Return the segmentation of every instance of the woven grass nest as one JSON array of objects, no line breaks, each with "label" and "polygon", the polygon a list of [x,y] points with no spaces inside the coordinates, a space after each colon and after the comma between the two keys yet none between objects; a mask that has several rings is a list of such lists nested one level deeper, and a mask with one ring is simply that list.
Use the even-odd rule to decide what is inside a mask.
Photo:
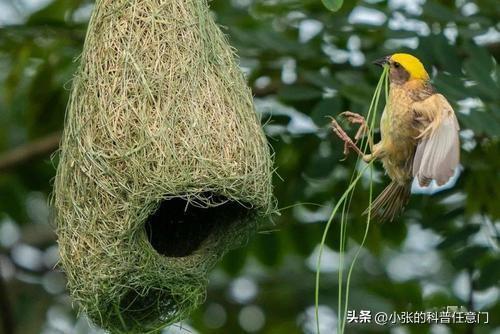
[{"label": "woven grass nest", "polygon": [[206,0],[98,0],[90,22],[78,72],[74,80],[67,115],[54,191],[54,202],[61,264],[67,276],[70,293],[83,312],[98,325],[114,333],[148,333],[183,319],[205,299],[208,273],[228,250],[246,241],[260,219],[274,210],[271,183],[272,165],[269,148],[254,110],[251,93],[236,63],[233,51],[212,17]]}]

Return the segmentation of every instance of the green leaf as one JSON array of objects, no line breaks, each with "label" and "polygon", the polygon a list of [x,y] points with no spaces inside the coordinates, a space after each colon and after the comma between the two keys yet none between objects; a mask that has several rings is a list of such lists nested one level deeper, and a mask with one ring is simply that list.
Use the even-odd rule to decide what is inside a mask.
[{"label": "green leaf", "polygon": [[292,85],[290,86],[284,86],[279,92],[279,96],[282,100],[289,101],[293,101],[314,100],[322,97],[322,91],[312,87],[303,85]]},{"label": "green leaf", "polygon": [[455,232],[449,232],[449,235],[438,245],[438,249],[454,248],[461,244],[465,244],[470,237],[475,234],[479,231],[480,227],[479,225],[467,225],[463,228]]},{"label": "green leaf", "polygon": [[266,266],[270,267],[277,266],[281,261],[284,256],[281,245],[280,239],[280,235],[277,233],[272,233],[264,234],[260,233],[256,238],[253,251],[260,263]]},{"label": "green leaf", "polygon": [[498,89],[500,88],[498,84],[493,78],[492,74],[496,71],[496,64],[493,57],[486,51],[482,48],[470,44],[468,48],[469,58],[464,63],[465,72],[468,78],[476,82],[476,84],[471,87],[476,91],[478,95],[486,100],[496,100],[498,97]]},{"label": "green leaf", "polygon": [[65,17],[70,9],[68,1],[54,1],[31,15],[28,20],[27,24],[30,25],[44,24],[48,24],[65,25]]},{"label": "green leaf", "polygon": [[471,245],[464,248],[453,254],[450,259],[452,264],[458,269],[467,269],[474,268],[477,264],[484,256],[488,254],[489,249],[487,247]]},{"label": "green leaf", "polygon": [[337,96],[332,98],[326,98],[319,101],[314,107],[310,115],[311,119],[319,126],[325,126],[331,122],[331,117],[337,117],[340,112],[342,107],[340,99]]},{"label": "green leaf", "polygon": [[343,4],[343,0],[322,0],[323,3],[326,8],[333,12],[337,11],[341,8]]},{"label": "green leaf", "polygon": [[245,267],[247,257],[248,253],[248,248],[242,247],[233,250],[226,255],[223,259],[220,265],[224,270],[225,272],[234,277]]},{"label": "green leaf", "polygon": [[492,286],[497,286],[500,282],[500,258],[494,258],[492,259],[488,259],[480,272],[480,276],[476,283],[476,287],[479,289],[484,289],[488,288]]}]

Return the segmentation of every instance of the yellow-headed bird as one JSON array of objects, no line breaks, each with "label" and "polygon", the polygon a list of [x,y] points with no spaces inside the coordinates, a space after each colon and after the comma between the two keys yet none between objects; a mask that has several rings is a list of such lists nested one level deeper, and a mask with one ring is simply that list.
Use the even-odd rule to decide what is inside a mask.
[{"label": "yellow-headed bird", "polygon": [[345,153],[347,154],[351,148],[361,155],[364,161],[368,162],[379,158],[392,181],[374,201],[372,207],[372,217],[382,220],[393,220],[402,210],[408,201],[414,176],[422,187],[429,186],[433,179],[439,185],[445,184],[453,174],[459,163],[460,148],[459,139],[459,126],[454,111],[444,96],[436,92],[429,80],[429,76],[419,59],[409,54],[398,53],[375,61],[375,64],[389,67],[390,88],[388,101],[382,115],[380,128],[381,140],[376,145],[369,140],[371,154],[364,154],[356,145],[359,138],[366,132],[367,127],[364,117],[351,112],[342,113],[350,122],[362,125],[353,142],[336,121],[332,121],[333,130],[345,143]]}]

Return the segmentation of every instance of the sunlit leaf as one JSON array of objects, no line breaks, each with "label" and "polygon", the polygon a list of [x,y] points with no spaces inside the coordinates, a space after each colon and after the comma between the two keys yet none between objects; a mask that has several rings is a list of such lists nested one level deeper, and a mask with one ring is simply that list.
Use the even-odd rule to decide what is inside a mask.
[{"label": "sunlit leaf", "polygon": [[343,4],[343,0],[322,0],[323,3],[325,7],[331,11],[337,12],[335,11],[337,11],[341,8]]}]

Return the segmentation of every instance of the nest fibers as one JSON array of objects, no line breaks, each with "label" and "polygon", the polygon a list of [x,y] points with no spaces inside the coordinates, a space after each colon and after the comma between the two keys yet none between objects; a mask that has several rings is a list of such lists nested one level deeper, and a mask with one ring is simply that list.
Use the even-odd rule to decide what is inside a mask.
[{"label": "nest fibers", "polygon": [[113,332],[152,332],[185,317],[204,300],[208,273],[227,250],[245,240],[255,226],[255,219],[272,211],[271,162],[268,146],[253,107],[252,96],[235,61],[233,51],[211,16],[206,0],[99,0],[96,5],[90,24],[78,72],[72,88],[54,194],[61,261],[72,297],[95,323]]}]

